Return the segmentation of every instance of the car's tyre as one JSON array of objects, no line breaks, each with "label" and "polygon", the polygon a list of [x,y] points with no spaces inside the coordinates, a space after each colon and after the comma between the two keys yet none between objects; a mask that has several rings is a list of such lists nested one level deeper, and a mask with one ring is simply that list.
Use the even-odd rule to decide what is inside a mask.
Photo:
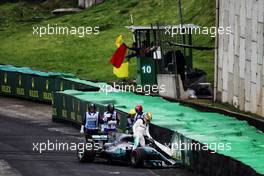
[{"label": "car's tyre", "polygon": [[80,162],[84,163],[89,162],[93,162],[95,159],[96,155],[96,151],[92,149],[91,150],[87,150],[85,146],[79,146],[79,148],[77,150],[77,157]]},{"label": "car's tyre", "polygon": [[131,160],[131,165],[134,167],[143,167],[143,164],[145,156],[145,152],[143,148],[138,148],[136,149],[131,152],[131,158],[130,162]]}]

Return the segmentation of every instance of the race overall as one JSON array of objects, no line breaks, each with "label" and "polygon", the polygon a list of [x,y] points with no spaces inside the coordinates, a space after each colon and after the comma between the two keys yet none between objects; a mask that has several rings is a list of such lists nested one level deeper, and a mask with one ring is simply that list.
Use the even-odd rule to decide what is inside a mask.
[{"label": "race overall", "polygon": [[86,112],[85,121],[85,126],[84,124],[85,132],[85,137],[87,143],[89,138],[90,139],[93,135],[99,134],[98,133],[99,126],[98,128],[99,122],[99,112],[92,113],[88,112]]},{"label": "race overall", "polygon": [[117,126],[118,120],[117,113],[115,110],[113,113],[107,112],[104,113],[104,119],[103,119],[105,123],[104,124],[104,132],[107,133],[110,131],[115,132],[117,131]]},{"label": "race overall", "polygon": [[140,113],[136,113],[135,118],[134,116],[133,126],[135,124],[138,119],[143,119],[143,117],[144,113],[142,112]]},{"label": "race overall", "polygon": [[129,116],[128,116],[127,120],[126,133],[127,134],[131,134],[132,132],[132,128],[134,123],[134,119]]},{"label": "race overall", "polygon": [[144,123],[144,120],[142,119],[138,119],[133,126],[133,131],[134,143],[133,150],[137,148],[139,145],[139,143],[141,147],[144,147],[145,145],[145,140],[144,136],[148,135],[147,134],[147,132],[148,124]]},{"label": "race overall", "polygon": [[99,112],[92,113],[88,112],[86,112],[86,122],[85,127],[86,131],[96,131],[97,129],[97,132],[99,128],[98,124],[99,126]]}]

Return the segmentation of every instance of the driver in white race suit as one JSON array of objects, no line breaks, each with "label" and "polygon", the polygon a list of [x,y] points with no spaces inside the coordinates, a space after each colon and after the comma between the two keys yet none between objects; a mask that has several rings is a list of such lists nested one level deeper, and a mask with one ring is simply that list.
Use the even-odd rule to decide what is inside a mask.
[{"label": "driver in white race suit", "polygon": [[141,147],[144,147],[145,145],[145,140],[144,136],[150,136],[149,133],[149,124],[152,119],[152,114],[149,112],[143,114],[143,118],[138,119],[134,124],[133,127],[133,131],[134,143],[133,150],[136,149],[139,145],[139,143]]}]

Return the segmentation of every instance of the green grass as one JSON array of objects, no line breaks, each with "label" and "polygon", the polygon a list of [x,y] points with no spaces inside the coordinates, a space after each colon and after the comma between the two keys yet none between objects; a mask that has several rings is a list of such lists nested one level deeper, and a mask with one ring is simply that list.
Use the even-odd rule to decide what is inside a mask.
[{"label": "green grass", "polygon": [[[50,18],[47,3],[36,4],[20,3],[5,3],[0,5],[0,63],[22,66],[27,66],[39,69],[43,69],[52,71],[71,72],[85,79],[105,81],[116,80],[112,73],[112,67],[108,62],[116,48],[114,44],[115,39],[119,34],[123,34],[125,42],[130,45],[132,40],[132,35],[124,26],[130,25],[130,14],[133,14],[135,25],[149,25],[152,23],[179,24],[177,1],[173,0],[108,0],[104,3],[93,7],[76,14],[68,15],[62,17]],[[214,8],[214,1],[208,0],[183,0],[183,13],[184,23],[193,23],[202,26],[214,26],[214,21],[215,15]],[[63,26],[100,26],[100,34],[96,36],[89,36],[84,38],[80,38],[76,36],[45,36],[41,38],[32,34],[33,31],[32,26],[44,26],[48,24]],[[203,69],[207,72],[209,81],[213,83],[213,51],[208,52],[194,51],[194,66]],[[214,46],[214,40],[209,36],[194,36],[194,45],[210,46]],[[130,79],[136,78],[136,64],[134,60],[130,66]],[[46,20],[38,21],[31,21],[32,16],[43,16]]]}]

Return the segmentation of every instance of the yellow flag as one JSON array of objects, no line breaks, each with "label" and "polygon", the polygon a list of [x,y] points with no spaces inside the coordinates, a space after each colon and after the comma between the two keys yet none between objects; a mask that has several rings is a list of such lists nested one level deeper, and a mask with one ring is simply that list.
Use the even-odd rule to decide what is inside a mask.
[{"label": "yellow flag", "polygon": [[[115,75],[119,78],[127,78],[128,76],[129,62],[125,62],[124,64],[123,62],[120,68],[113,67],[113,71],[114,75]],[[116,40],[115,43],[115,44],[117,47],[118,48],[122,45],[123,41],[122,35],[119,35]]]},{"label": "yellow flag", "polygon": [[118,48],[122,45],[123,41],[122,35],[119,35],[116,40],[115,43],[115,44],[117,47]]},{"label": "yellow flag", "polygon": [[113,73],[119,78],[127,78],[129,74],[128,75],[129,62],[125,62],[124,64],[123,62],[120,68],[113,67]]}]

